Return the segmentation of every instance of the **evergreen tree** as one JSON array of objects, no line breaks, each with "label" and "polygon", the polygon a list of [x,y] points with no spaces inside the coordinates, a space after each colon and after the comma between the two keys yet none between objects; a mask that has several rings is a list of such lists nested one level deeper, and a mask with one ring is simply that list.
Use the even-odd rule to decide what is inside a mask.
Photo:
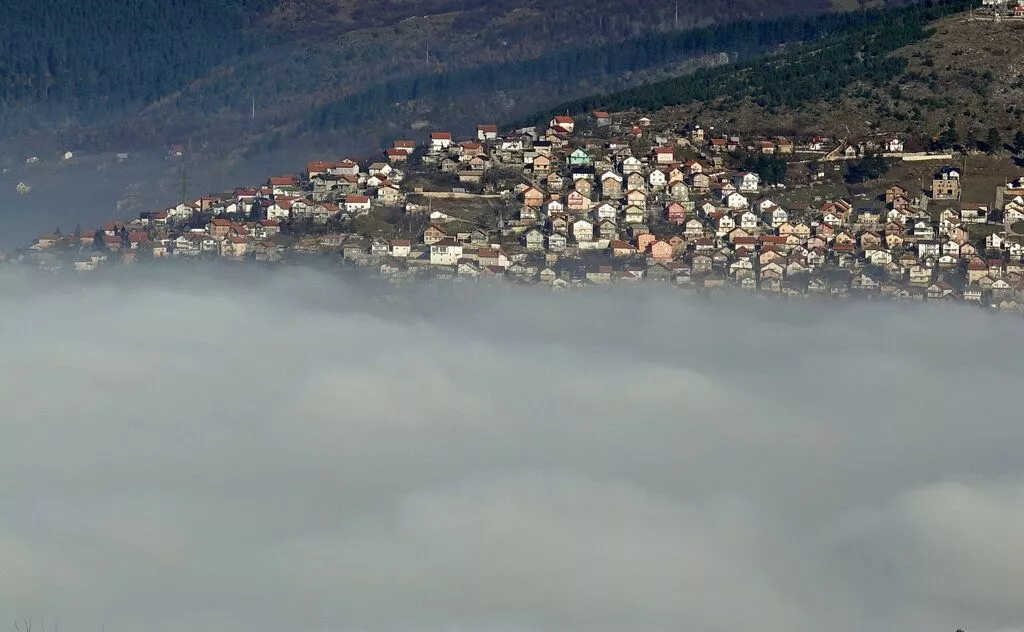
[{"label": "evergreen tree", "polygon": [[870,180],[876,179],[887,173],[890,167],[889,162],[881,156],[876,154],[866,156],[858,161],[853,162],[848,165],[845,178],[848,183],[861,183]]},{"label": "evergreen tree", "polygon": [[1013,148],[1015,152],[1020,153],[1024,153],[1024,131],[1017,131],[1013,139]]},{"label": "evergreen tree", "polygon": [[1002,142],[999,130],[995,127],[990,127],[987,132],[985,141],[987,153],[994,154],[1002,150]]}]

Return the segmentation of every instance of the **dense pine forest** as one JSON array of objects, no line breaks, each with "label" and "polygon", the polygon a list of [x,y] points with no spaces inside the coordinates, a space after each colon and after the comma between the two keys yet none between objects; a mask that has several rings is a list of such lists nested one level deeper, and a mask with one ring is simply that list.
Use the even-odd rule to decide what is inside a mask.
[{"label": "dense pine forest", "polygon": [[259,43],[245,31],[253,17],[270,6],[272,0],[219,0],[213,3],[190,0],[134,0],[130,2],[111,0],[6,0],[0,27],[0,105],[4,117],[15,116],[19,106],[93,120],[162,98],[232,56],[252,53]]}]

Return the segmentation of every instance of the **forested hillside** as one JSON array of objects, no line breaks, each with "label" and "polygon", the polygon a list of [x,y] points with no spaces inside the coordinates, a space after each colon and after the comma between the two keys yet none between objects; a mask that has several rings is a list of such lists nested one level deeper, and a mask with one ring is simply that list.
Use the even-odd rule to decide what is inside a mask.
[{"label": "forested hillside", "polygon": [[19,107],[32,114],[55,113],[92,120],[103,115],[116,115],[135,106],[151,102],[186,85],[196,77],[235,55],[253,53],[259,42],[246,31],[254,16],[270,7],[272,0],[219,0],[213,3],[190,0],[5,0],[0,25],[0,105],[4,118],[18,118]]},{"label": "forested hillside", "polygon": [[523,112],[529,106],[566,88],[566,82],[550,82],[551,77],[584,77],[596,83],[626,74],[660,67],[670,63],[723,52],[731,58],[747,58],[758,55],[784,44],[837,36],[865,22],[879,19],[875,14],[848,13],[758,21],[742,20],[728,24],[628,40],[618,46],[576,47],[531,59],[484,65],[461,71],[424,74],[386,82],[338,99],[316,110],[310,120],[310,129],[321,130],[348,124],[369,122],[384,115],[380,108],[393,104],[406,104],[424,101],[431,103],[479,99],[496,92],[519,93],[516,108]]},{"label": "forested hillside", "polygon": [[379,133],[464,124],[479,118],[509,118],[584,94],[625,87],[707,65],[758,54],[779,45],[821,36],[837,25],[804,17],[789,23],[779,16],[816,16],[833,9],[830,0],[735,0],[710,4],[687,0],[577,0],[560,4],[537,0],[383,0],[366,4],[351,0],[102,0],[86,3],[70,0],[8,0],[0,27],[0,134],[55,133],[65,144],[114,149],[190,140],[261,147],[292,138],[298,132],[332,141],[352,140],[367,147],[376,140],[366,126],[381,126]]}]

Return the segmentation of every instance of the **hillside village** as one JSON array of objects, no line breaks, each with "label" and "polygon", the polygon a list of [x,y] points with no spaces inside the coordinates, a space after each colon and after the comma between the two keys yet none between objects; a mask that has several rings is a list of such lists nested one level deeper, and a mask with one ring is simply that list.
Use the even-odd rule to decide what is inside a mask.
[{"label": "hillside village", "polygon": [[[278,264],[318,257],[369,271],[397,284],[425,278],[496,279],[562,289],[614,283],[658,283],[708,292],[729,289],[790,297],[856,297],[966,302],[1011,311],[1024,305],[1024,178],[992,187],[990,204],[969,203],[963,197],[961,156],[908,151],[915,140],[883,135],[854,141],[810,135],[803,138],[743,138],[692,124],[673,129],[656,129],[648,118],[595,112],[586,117],[556,116],[547,125],[501,132],[496,125],[480,124],[473,139],[435,130],[425,141],[396,140],[377,161],[310,161],[301,174],[274,176],[261,185],[203,197],[99,228],[39,236],[30,247],[9,257],[7,262],[50,272],[87,272],[106,266],[185,258]],[[876,195],[830,196],[831,184],[853,165],[866,159],[930,165],[931,180],[888,184]],[[758,165],[763,173],[741,167]]]}]

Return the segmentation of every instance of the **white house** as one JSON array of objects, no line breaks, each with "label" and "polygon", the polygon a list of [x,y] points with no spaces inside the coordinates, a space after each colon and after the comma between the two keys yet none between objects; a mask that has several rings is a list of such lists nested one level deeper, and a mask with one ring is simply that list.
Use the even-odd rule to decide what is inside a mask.
[{"label": "white house", "polygon": [[430,263],[433,265],[455,265],[462,256],[463,252],[463,246],[451,238],[447,238],[430,245]]},{"label": "white house", "polygon": [[548,247],[551,250],[557,252],[565,250],[567,243],[566,237],[559,233],[553,233],[547,237]]},{"label": "white house", "polygon": [[734,179],[734,183],[740,193],[756,193],[759,189],[760,181],[760,177],[757,173],[745,172],[737,175]]},{"label": "white house", "polygon": [[288,219],[290,215],[292,207],[292,202],[283,200],[281,200],[274,203],[266,208],[266,215],[267,219],[279,220],[284,219]]},{"label": "white house", "polygon": [[391,256],[401,258],[407,258],[411,252],[411,241],[406,239],[394,239],[389,242]]},{"label": "white house", "polygon": [[348,195],[345,199],[345,211],[352,213],[369,211],[371,207],[371,202],[369,197],[364,195]]},{"label": "white house", "polygon": [[765,210],[766,218],[769,222],[772,228],[777,228],[788,222],[789,220],[788,212],[784,209],[780,207],[775,206]]},{"label": "white house", "polygon": [[594,235],[594,225],[590,222],[584,219],[581,219],[573,223],[572,228],[573,235],[577,242],[586,242],[593,241]]},{"label": "white house", "polygon": [[746,197],[738,192],[734,192],[727,195],[724,200],[728,208],[735,209],[747,208],[749,203]]},{"label": "white house", "polygon": [[446,150],[452,146],[452,135],[448,132],[433,132],[430,136],[430,146],[431,150],[438,151]]},{"label": "white house", "polygon": [[902,141],[898,138],[894,137],[886,141],[885,147],[888,152],[895,153],[900,153],[904,151],[904,145]]},{"label": "white house", "polygon": [[630,156],[622,161],[622,170],[623,174],[628,174],[641,171],[643,167],[643,163],[637,158],[633,156]]},{"label": "white house", "polygon": [[497,139],[498,135],[498,129],[496,125],[492,124],[481,124],[477,126],[477,138],[481,141],[492,141]]},{"label": "white house", "polygon": [[618,210],[616,206],[606,202],[598,206],[594,211],[594,217],[599,222],[607,219],[614,220],[617,218]]},{"label": "white house", "polygon": [[554,116],[547,125],[552,128],[560,128],[571,134],[574,132],[575,121],[571,116],[565,115]]},{"label": "white house", "polygon": [[166,210],[168,218],[181,220],[185,220],[191,217],[195,210],[192,205],[181,203]]},{"label": "white house", "polygon": [[738,218],[738,223],[739,227],[748,230],[757,228],[759,224],[759,217],[753,212],[748,210],[740,214]]},{"label": "white house", "polygon": [[564,212],[564,205],[558,198],[553,198],[544,204],[544,208],[545,212],[549,215]]}]

